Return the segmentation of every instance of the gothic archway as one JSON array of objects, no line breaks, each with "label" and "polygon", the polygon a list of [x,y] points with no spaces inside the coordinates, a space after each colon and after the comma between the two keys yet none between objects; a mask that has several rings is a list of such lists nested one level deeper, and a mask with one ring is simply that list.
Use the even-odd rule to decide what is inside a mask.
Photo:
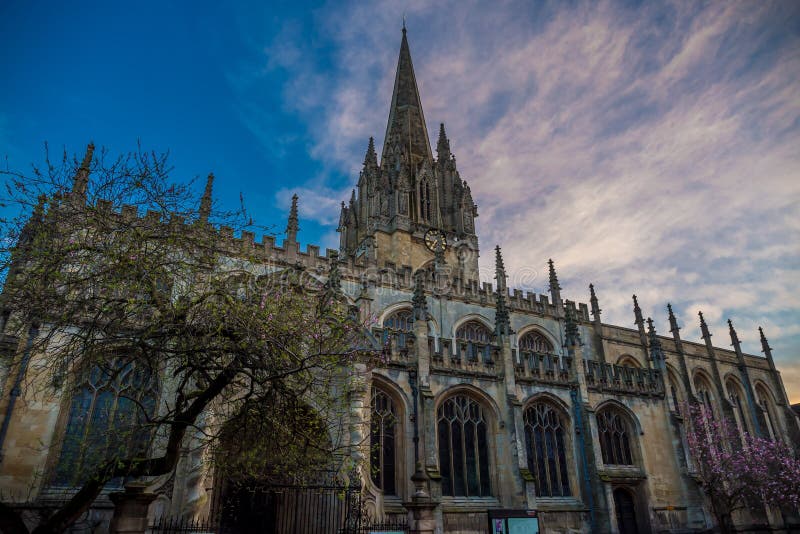
[{"label": "gothic archway", "polygon": [[639,534],[637,515],[634,495],[629,488],[619,487],[613,490],[614,505],[618,528],[620,534]]}]

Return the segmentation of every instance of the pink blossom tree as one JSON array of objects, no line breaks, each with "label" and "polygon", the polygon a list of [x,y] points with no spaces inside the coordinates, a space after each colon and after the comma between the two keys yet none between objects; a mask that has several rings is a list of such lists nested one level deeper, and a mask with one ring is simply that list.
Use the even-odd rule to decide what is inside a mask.
[{"label": "pink blossom tree", "polygon": [[732,516],[736,510],[764,505],[793,508],[800,506],[800,460],[794,452],[781,441],[761,438],[745,432],[740,433],[736,425],[727,419],[712,417],[703,406],[687,406],[685,413],[691,414],[687,432],[687,439],[696,478],[708,499],[720,529],[722,533],[734,532]]}]

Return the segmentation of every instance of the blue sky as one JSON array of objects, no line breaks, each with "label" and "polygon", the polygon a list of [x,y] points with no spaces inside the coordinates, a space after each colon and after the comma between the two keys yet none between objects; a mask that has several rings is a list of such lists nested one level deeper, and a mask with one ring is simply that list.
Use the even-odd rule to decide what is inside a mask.
[{"label": "blue sky", "polygon": [[[338,206],[355,184],[369,135],[382,145],[404,13],[429,133],[444,121],[463,177],[468,180],[479,208],[478,233],[484,251],[501,244],[513,287],[545,291],[547,258],[554,258],[566,297],[586,302],[589,281],[597,288],[606,321],[631,326],[631,293],[666,335],[665,303],[672,301],[687,340],[699,340],[696,310],[703,309],[717,345],[729,346],[725,321],[731,316],[748,353],[760,353],[756,327],[763,324],[794,402],[800,401],[800,95],[800,2],[431,2],[239,3],[232,7],[216,3],[26,2],[0,1],[0,155],[12,169],[43,161],[43,144],[81,154],[89,139],[117,154],[134,149],[138,139],[144,148],[171,152],[177,181],[216,173],[215,196],[222,206],[236,207],[241,192],[256,221],[282,231],[291,193],[300,193],[301,241],[336,247]],[[490,253],[481,265],[484,279],[491,280]]]}]

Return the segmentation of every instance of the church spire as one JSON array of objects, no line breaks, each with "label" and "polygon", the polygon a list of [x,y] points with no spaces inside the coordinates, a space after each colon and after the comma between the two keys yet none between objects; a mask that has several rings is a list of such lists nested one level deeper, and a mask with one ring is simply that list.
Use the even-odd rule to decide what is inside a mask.
[{"label": "church spire", "polygon": [[425,159],[433,161],[432,153],[412,62],[405,28],[404,26],[389,116],[384,143],[382,159],[386,160],[396,146],[404,154],[407,162],[416,164]]}]

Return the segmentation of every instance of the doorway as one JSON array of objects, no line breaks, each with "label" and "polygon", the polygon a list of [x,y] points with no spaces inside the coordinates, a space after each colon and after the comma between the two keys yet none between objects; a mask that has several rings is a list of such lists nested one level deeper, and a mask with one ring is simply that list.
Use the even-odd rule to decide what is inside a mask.
[{"label": "doorway", "polygon": [[620,534],[638,534],[638,530],[634,497],[628,489],[622,488],[616,488],[613,492],[614,503],[618,526]]}]

